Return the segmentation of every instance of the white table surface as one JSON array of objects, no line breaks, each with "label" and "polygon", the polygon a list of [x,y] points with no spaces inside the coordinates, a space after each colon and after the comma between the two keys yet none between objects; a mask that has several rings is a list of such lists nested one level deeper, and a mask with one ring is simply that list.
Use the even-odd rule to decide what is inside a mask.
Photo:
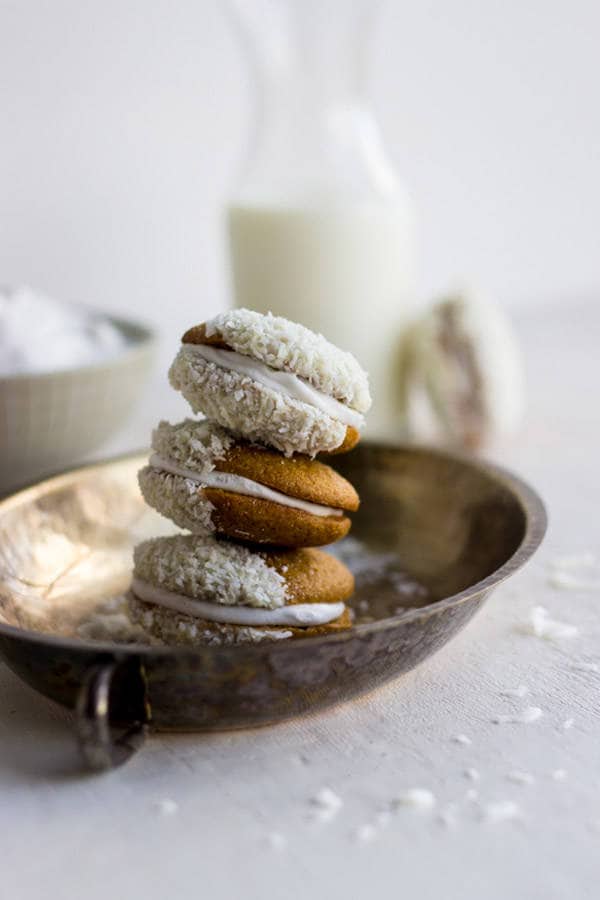
[{"label": "white table surface", "polygon": [[[416,671],[357,701],[300,721],[260,730],[209,736],[154,736],[128,766],[99,777],[75,775],[71,717],[21,684],[6,667],[0,665],[0,896],[10,898],[211,898],[350,898],[361,897],[558,900],[600,897],[600,672],[576,669],[580,663],[600,663],[600,589],[561,590],[551,585],[548,573],[558,556],[600,551],[600,415],[598,407],[600,311],[592,305],[565,305],[558,310],[530,313],[519,324],[528,359],[530,412],[520,437],[494,455],[533,483],[548,503],[551,522],[546,542],[530,566],[494,594],[482,612],[454,641]],[[438,800],[434,810],[399,809],[369,844],[358,841],[355,832],[405,790],[416,787],[431,789]],[[579,635],[553,644],[518,631],[535,604],[543,604],[555,618],[577,625]],[[328,785],[345,803],[329,823],[311,821],[310,797]],[[119,445],[143,445],[162,398],[154,397]],[[523,814],[517,821],[484,821],[489,803],[515,801]],[[529,724],[493,724],[494,716],[523,710],[527,706],[540,706],[544,716]],[[532,784],[515,784],[506,776],[517,769],[535,777]],[[530,690],[524,698],[502,696],[502,691],[523,685]],[[449,804],[456,804],[454,825],[439,821]],[[465,777],[467,767],[479,770],[478,783]],[[178,806],[170,815],[160,805],[165,799]],[[272,834],[281,835],[287,846],[275,849]],[[470,745],[453,742],[458,733],[470,737]],[[567,774],[561,781],[551,775],[562,768]]]}]

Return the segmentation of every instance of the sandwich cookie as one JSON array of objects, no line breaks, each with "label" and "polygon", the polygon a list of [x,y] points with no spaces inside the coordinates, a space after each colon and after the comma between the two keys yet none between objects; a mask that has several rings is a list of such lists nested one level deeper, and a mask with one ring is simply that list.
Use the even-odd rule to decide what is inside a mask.
[{"label": "sandwich cookie", "polygon": [[281,550],[264,553],[236,543],[192,535],[177,535],[147,541],[135,547],[133,579],[128,599],[130,618],[166,644],[233,644],[285,639],[330,633],[351,627],[351,614],[345,603],[354,590],[354,577],[340,561],[317,549]]},{"label": "sandwich cookie", "polygon": [[518,345],[509,321],[500,308],[470,291],[466,290],[445,298],[431,307],[410,328],[404,338],[403,379],[404,402],[409,426],[413,437],[421,441],[434,441],[474,450],[488,444],[496,438],[510,435],[515,431],[522,417],[524,392],[524,382]]},{"label": "sandwich cookie", "polygon": [[207,421],[187,420],[174,425],[162,421],[154,432],[149,464],[139,472],[140,489],[147,503],[179,526],[198,534],[214,533],[249,542],[291,547],[316,546],[332,543],[346,535],[351,524],[346,512],[357,510],[360,499],[351,484],[327,465],[303,456],[288,458],[272,450],[237,440],[223,428]]},{"label": "sandwich cookie", "polygon": [[170,369],[169,376],[171,385],[181,392],[196,413],[202,413],[240,437],[276,448],[288,456],[298,452],[313,457],[318,453],[345,452],[358,442],[365,415],[371,404],[367,376],[353,356],[336,348],[322,336],[286,319],[239,308],[220,315],[209,322],[193,327],[184,334],[181,347]]}]

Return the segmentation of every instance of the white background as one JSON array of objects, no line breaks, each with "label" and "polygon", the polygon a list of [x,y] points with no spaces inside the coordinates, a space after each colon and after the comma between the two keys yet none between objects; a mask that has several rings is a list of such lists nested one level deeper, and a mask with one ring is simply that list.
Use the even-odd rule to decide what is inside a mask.
[{"label": "white background", "polygon": [[[243,156],[253,106],[246,68],[222,4],[215,0],[0,0],[0,281],[26,281],[57,296],[85,302],[160,323],[169,344],[190,321],[200,320],[225,304],[228,290],[222,239],[222,208]],[[420,292],[425,297],[459,275],[471,277],[506,305],[518,306],[593,296],[600,282],[600,256],[598,252],[600,112],[598,98],[600,7],[594,0],[424,0],[409,4],[389,0],[379,19],[371,50],[370,91],[391,156],[415,197],[420,223]]]}]

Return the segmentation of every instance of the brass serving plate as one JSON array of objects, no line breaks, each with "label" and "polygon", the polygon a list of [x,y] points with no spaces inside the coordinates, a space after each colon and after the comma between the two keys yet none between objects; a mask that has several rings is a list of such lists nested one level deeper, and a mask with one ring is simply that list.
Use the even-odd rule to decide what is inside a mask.
[{"label": "brass serving plate", "polygon": [[[432,450],[363,444],[334,463],[356,486],[363,501],[351,532],[377,559],[386,558],[386,575],[374,568],[370,578],[361,580],[354,601],[359,623],[352,630],[328,636],[236,647],[173,648],[85,641],[77,638],[77,627],[100,602],[125,590],[130,576],[132,545],[148,535],[165,531],[165,522],[143,504],[135,476],[145,457],[137,455],[83,468],[46,481],[0,502],[0,655],[21,678],[51,699],[79,711],[79,732],[85,758],[95,768],[116,764],[131,754],[146,730],[214,730],[269,724],[354,697],[413,668],[448,641],[475,613],[492,589],[523,566],[538,546],[547,527],[543,504],[534,492],[514,475],[488,464]],[[126,734],[116,739],[113,724],[125,725]]]}]

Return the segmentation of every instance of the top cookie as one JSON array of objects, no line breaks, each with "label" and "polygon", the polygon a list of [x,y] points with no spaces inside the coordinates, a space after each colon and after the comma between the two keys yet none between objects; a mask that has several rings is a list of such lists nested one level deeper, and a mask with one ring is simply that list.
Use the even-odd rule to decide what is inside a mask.
[{"label": "top cookie", "polygon": [[313,456],[320,452],[337,452],[351,448],[358,440],[364,414],[371,405],[367,376],[353,356],[336,348],[322,336],[286,319],[239,308],[220,315],[208,322],[190,329],[183,335],[182,346],[169,372],[171,384],[183,394],[195,412],[201,412],[228,429],[237,436],[272,446],[289,456],[296,452]]}]

